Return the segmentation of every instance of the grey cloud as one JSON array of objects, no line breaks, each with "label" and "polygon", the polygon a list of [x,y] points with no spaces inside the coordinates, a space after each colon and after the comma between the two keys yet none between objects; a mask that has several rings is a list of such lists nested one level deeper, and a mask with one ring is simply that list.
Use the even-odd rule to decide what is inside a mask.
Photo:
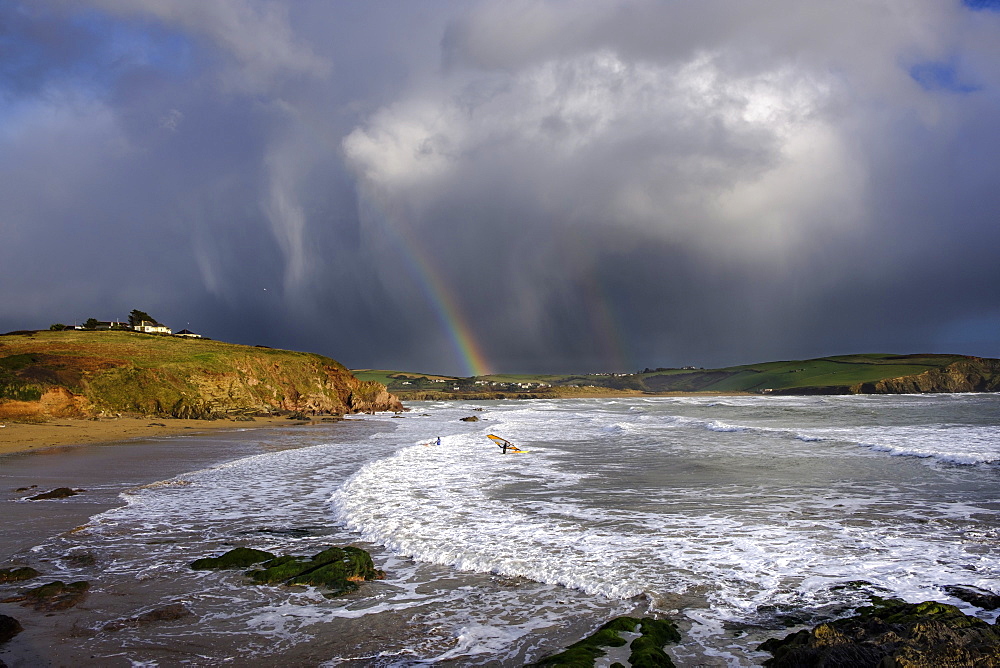
[{"label": "grey cloud", "polygon": [[[1000,315],[1000,271],[991,256],[1000,236],[993,219],[998,206],[996,12],[973,12],[956,2],[802,4],[789,2],[458,2],[363,4],[95,0],[87,5],[100,19],[81,23],[76,3],[6,5],[0,23],[13,31],[0,97],[13,103],[0,113],[1,329],[39,326],[73,317],[111,317],[137,307],[220,339],[321,351],[349,365],[467,373],[454,326],[466,327],[494,368],[515,371],[628,369],[675,364],[711,365],[869,350],[938,350],[1000,356],[998,335],[983,333]],[[975,91],[922,86],[913,68],[945,62]]]}]

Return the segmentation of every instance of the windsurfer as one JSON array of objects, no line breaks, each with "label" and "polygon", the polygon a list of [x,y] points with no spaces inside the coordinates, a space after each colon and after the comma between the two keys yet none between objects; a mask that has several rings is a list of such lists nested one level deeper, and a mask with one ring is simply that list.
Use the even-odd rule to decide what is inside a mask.
[{"label": "windsurfer", "polygon": [[509,450],[516,453],[529,452],[521,449],[517,446],[503,438],[490,434],[486,437],[490,439],[502,450],[502,454],[507,454],[508,449]]}]

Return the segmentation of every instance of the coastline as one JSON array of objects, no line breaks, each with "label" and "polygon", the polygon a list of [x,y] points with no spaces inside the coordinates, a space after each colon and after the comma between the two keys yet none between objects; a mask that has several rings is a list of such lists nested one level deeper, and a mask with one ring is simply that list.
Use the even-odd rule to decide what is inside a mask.
[{"label": "coastline", "polygon": [[[0,456],[64,446],[120,443],[169,436],[190,435],[223,430],[240,430],[326,423],[333,421],[319,417],[304,420],[285,417],[255,417],[251,420],[220,419],[216,420],[151,417],[93,418],[52,418],[43,422],[6,422],[0,419]],[[413,392],[409,397],[405,391],[398,394],[408,401],[431,400],[469,401],[551,399],[669,397],[741,396],[751,394],[743,392],[666,392],[658,393],[585,387],[587,388],[560,388],[554,393],[506,393],[502,396],[480,394]]]},{"label": "coastline", "polygon": [[452,392],[433,390],[405,390],[393,389],[392,393],[402,401],[474,401],[550,399],[602,399],[625,398],[742,396],[761,396],[756,392],[733,391],[726,392],[716,391],[693,392],[689,391],[673,391],[655,392],[625,389],[615,389],[592,386],[583,387],[557,387],[542,391],[496,392]]},{"label": "coastline", "polygon": [[17,422],[0,422],[0,456],[61,446],[117,443],[166,436],[188,435],[225,430],[239,430],[308,424],[312,422],[294,421],[284,417],[256,417],[249,421],[160,418],[155,417],[145,418],[123,417],[122,418],[82,419],[54,418],[48,421],[35,423]]}]

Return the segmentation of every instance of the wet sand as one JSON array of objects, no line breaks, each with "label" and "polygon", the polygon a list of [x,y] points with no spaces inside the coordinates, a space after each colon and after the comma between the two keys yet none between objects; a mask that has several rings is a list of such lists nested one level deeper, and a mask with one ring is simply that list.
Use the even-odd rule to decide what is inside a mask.
[{"label": "wet sand", "polygon": [[256,418],[252,421],[175,419],[170,418],[121,418],[82,419],[55,419],[41,423],[0,422],[0,456],[8,454],[58,446],[117,442],[155,437],[195,433],[209,431],[281,426],[291,424],[287,418]]},{"label": "wet sand", "polygon": [[[0,431],[7,432],[6,453],[0,459],[0,569],[39,563],[31,555],[33,546],[86,524],[92,516],[123,504],[121,492],[229,461],[269,451],[306,446],[341,430],[374,428],[362,418],[350,418],[338,423],[317,421],[313,423],[276,419],[247,422],[176,420],[122,420],[102,422],[58,420],[51,423],[10,425]],[[25,630],[0,647],[0,665],[16,667],[84,665],[87,654],[81,644],[94,633],[94,610],[102,595],[92,591],[84,604],[54,614],[35,611],[13,602],[0,602],[0,613],[19,619]],[[81,493],[64,499],[32,501],[28,497],[59,487],[78,489]],[[30,586],[54,579],[45,575],[37,581],[0,585],[0,601]],[[138,585],[129,604],[153,604],[155,597],[145,600]],[[101,665],[132,665],[123,657],[102,657]],[[168,423],[167,427],[148,427],[151,422]],[[102,441],[80,444],[81,437]],[[77,443],[59,446],[59,440]],[[166,658],[164,665],[172,665],[172,659]],[[192,664],[200,665],[195,655]]]}]

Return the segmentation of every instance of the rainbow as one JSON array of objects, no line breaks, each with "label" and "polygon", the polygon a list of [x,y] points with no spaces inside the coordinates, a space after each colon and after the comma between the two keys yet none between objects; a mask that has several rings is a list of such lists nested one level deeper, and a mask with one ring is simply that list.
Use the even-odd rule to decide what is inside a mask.
[{"label": "rainbow", "polygon": [[366,207],[366,213],[377,213],[388,238],[406,263],[443,327],[463,366],[466,376],[479,376],[491,374],[491,368],[471,328],[463,314],[456,297],[416,238],[409,233],[402,216],[395,216],[391,222],[389,216],[382,207],[359,194],[359,198],[365,198],[370,206]]},{"label": "rainbow", "polygon": [[464,366],[467,376],[482,376],[491,373],[489,364],[460,308],[454,295],[421,248],[411,238],[406,246],[410,252],[403,255],[409,259],[414,274],[420,281],[423,291],[436,312]]}]

